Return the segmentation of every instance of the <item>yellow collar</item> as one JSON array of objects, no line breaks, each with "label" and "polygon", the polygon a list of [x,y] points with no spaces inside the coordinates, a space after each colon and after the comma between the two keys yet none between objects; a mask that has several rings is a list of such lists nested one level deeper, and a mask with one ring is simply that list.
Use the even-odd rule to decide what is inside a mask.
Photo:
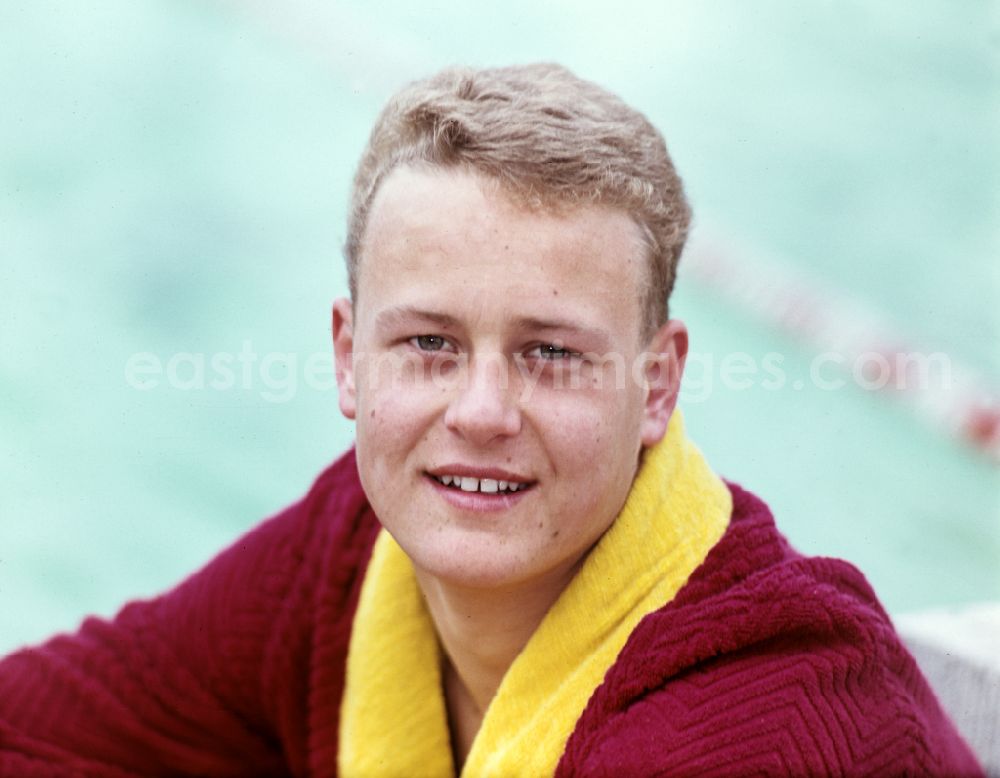
[{"label": "yellow collar", "polygon": [[[726,530],[732,507],[730,493],[686,436],[679,412],[674,413],[664,440],[647,450],[623,509],[508,670],[486,712],[461,774],[470,776],[551,775],[587,702],[641,618],[670,601]],[[410,560],[384,529],[373,548],[352,629],[341,712],[338,765],[341,776],[455,776],[440,671],[442,657],[433,624],[425,606]]]}]

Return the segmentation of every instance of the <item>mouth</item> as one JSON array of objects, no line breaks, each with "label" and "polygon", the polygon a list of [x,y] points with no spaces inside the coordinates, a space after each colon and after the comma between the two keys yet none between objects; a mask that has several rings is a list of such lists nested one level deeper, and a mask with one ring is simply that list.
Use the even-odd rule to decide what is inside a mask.
[{"label": "mouth", "polygon": [[528,477],[502,468],[484,467],[472,467],[461,464],[450,464],[425,471],[425,475],[448,494],[452,494],[456,497],[477,495],[489,498],[509,497],[515,495],[520,495],[532,488],[538,482]]},{"label": "mouth", "polygon": [[489,494],[513,494],[531,488],[531,482],[470,476],[462,476],[451,474],[436,475],[428,472],[428,476],[438,483],[453,490],[469,493]]}]

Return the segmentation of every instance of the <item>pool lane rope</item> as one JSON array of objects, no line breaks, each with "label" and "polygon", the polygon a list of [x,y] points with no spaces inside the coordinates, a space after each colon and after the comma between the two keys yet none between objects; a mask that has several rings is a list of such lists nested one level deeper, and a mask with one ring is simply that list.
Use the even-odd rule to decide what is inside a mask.
[{"label": "pool lane rope", "polygon": [[[908,406],[917,418],[1000,464],[1000,395],[972,368],[943,351],[919,350],[893,326],[889,318],[868,304],[835,291],[778,262],[732,247],[718,239],[694,238],[680,266],[681,274],[707,289],[743,313],[796,340],[815,352],[837,354],[841,371],[859,364],[865,365],[863,385],[892,400]],[[947,357],[949,380],[926,380],[926,374],[921,375],[920,357],[930,354]]]}]

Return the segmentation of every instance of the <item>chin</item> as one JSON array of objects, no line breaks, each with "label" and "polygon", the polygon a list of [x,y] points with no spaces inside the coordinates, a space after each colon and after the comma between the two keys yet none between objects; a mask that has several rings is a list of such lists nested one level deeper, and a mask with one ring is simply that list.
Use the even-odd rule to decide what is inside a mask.
[{"label": "chin", "polygon": [[421,572],[449,585],[481,589],[497,589],[519,584],[538,575],[539,561],[527,559],[527,555],[498,543],[496,537],[483,537],[478,539],[456,538],[449,542],[436,543],[433,547],[422,546],[410,550],[404,544],[403,549]]}]

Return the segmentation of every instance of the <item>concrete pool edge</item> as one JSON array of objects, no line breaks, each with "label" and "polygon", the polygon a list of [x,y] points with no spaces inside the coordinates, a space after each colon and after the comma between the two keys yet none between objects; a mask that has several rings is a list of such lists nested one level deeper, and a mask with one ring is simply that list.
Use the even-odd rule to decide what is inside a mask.
[{"label": "concrete pool edge", "polygon": [[963,606],[892,615],[898,631],[930,683],[942,705],[979,758],[988,775],[1000,777],[1000,602],[985,602]]}]

